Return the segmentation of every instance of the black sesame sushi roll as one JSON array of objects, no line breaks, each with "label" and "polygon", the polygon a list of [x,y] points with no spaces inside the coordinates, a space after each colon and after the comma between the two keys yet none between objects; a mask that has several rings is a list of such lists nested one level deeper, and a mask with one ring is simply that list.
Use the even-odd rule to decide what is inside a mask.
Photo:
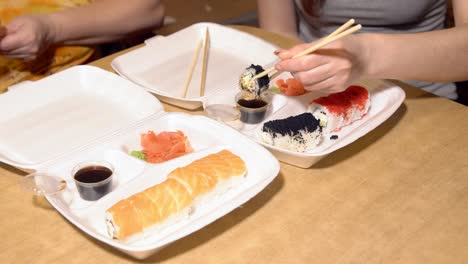
[{"label": "black sesame sushi roll", "polygon": [[317,146],[322,140],[322,128],[320,125],[320,121],[311,114],[307,112],[295,116],[291,116],[284,119],[278,119],[269,121],[263,124],[260,135],[263,142],[276,147],[297,152],[305,152]]}]

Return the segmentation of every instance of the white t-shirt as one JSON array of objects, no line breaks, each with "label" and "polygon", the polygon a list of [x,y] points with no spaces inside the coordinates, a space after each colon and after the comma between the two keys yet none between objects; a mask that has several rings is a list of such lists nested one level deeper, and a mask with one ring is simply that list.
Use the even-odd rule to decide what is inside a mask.
[{"label": "white t-shirt", "polygon": [[[309,7],[304,7],[301,0],[295,0],[298,17],[298,27],[299,35],[304,41],[309,42],[329,34],[352,17],[364,27],[359,32],[400,33],[410,33],[430,31],[444,28],[444,24],[447,10],[446,0],[336,0],[317,0]],[[452,99],[457,99],[456,87],[454,83],[435,83],[416,81],[404,81],[410,84],[421,88],[434,94]],[[310,8],[313,10],[307,12],[303,9]]]}]

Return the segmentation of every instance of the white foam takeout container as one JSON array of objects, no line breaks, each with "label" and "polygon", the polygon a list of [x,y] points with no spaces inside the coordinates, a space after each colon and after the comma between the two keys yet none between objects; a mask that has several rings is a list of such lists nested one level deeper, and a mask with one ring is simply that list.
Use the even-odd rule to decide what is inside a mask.
[{"label": "white foam takeout container", "polygon": [[[368,80],[357,83],[369,90],[371,105],[367,114],[361,119],[354,122],[350,125],[344,127],[338,131],[326,134],[322,137],[322,141],[318,146],[303,153],[282,149],[262,142],[260,134],[263,123],[276,119],[280,119],[306,112],[311,101],[318,97],[312,93],[308,93],[300,96],[292,97],[288,97],[286,105],[282,107],[280,111],[276,111],[270,112],[263,122],[254,126],[246,126],[240,131],[244,134],[254,139],[266,147],[281,161],[303,168],[308,168],[329,154],[341,148],[350,144],[370,132],[390,117],[398,108],[402,103],[405,97],[405,94],[402,88],[390,82],[378,80]],[[332,134],[339,137],[336,139],[331,139]],[[283,94],[278,96],[285,97]],[[272,103],[278,102],[278,99]]]},{"label": "white foam takeout container", "polygon": [[[38,81],[23,84],[0,96],[0,161],[22,168],[31,169],[44,174],[64,179],[68,185],[62,193],[46,196],[49,202],[68,220],[84,232],[102,242],[110,245],[136,258],[145,258],[164,246],[200,229],[233,210],[253,197],[274,179],[279,172],[279,163],[268,151],[244,135],[228,126],[202,116],[164,112],[161,103],[153,96],[137,85],[114,74],[91,66],[77,66]],[[111,239],[107,233],[105,223],[105,210],[121,199],[161,182],[171,170],[223,149],[227,149],[240,156],[246,163],[248,171],[244,181],[217,198],[200,206],[190,216],[171,225],[158,233],[145,234],[144,238],[129,243]],[[139,150],[139,135],[149,130],[156,132],[182,130],[187,136],[195,152],[163,163],[151,164],[128,155],[129,150]],[[105,160],[115,167],[112,191],[98,201],[91,202],[80,199],[71,172],[75,165],[86,160]]]},{"label": "white foam takeout container", "polygon": [[[112,68],[122,76],[144,87],[165,102],[189,109],[195,109],[201,106],[205,107],[216,104],[226,104],[235,107],[235,95],[239,91],[238,84],[241,73],[251,64],[261,65],[266,69],[273,65],[278,59],[273,53],[278,47],[254,36],[231,28],[211,23],[198,23],[166,37],[155,37],[146,41],[146,45],[116,58],[112,61]],[[371,99],[371,107],[369,113],[362,119],[336,133],[338,139],[332,141],[326,136],[320,146],[304,153],[300,153],[277,148],[263,143],[258,134],[263,122],[257,125],[233,125],[241,132],[266,147],[281,161],[304,168],[308,168],[330,153],[351,143],[369,132],[382,123],[396,111],[403,101],[405,97],[404,91],[393,83],[377,80],[358,82],[370,91]],[[306,111],[311,100],[318,96],[312,93],[297,97],[290,97],[274,93],[270,109],[267,113],[265,121],[299,114]],[[198,40],[204,38],[206,27],[210,33],[210,46],[207,69],[205,95],[199,96],[199,87],[201,75],[201,59],[198,60],[186,98],[181,97],[183,88]],[[292,76],[288,73],[282,73],[270,82],[273,86],[278,78],[286,79]]]},{"label": "white foam takeout container", "polygon": [[[224,97],[237,92],[238,88],[239,77],[245,69],[252,64],[258,64],[268,68],[278,58],[272,53],[276,49],[274,45],[249,34],[224,26],[212,23],[197,23],[165,37],[157,36],[146,40],[144,46],[119,56],[112,61],[111,65],[118,74],[142,86],[154,94],[162,101],[184,108],[192,110],[218,101],[220,97]],[[209,32],[209,49],[207,61],[205,92],[202,97],[200,93],[203,47],[200,53],[185,97],[181,97],[199,40],[204,40],[206,28]]]}]

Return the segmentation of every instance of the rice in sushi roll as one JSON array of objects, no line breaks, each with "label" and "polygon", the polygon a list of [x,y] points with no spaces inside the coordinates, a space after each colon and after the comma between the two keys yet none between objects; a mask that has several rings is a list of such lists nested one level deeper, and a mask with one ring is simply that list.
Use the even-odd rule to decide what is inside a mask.
[{"label": "rice in sushi roll", "polygon": [[272,120],[264,123],[261,132],[261,139],[266,143],[280,148],[298,152],[305,152],[317,146],[322,141],[322,128],[320,125],[320,121],[310,113],[306,112],[299,115],[293,116],[283,119]]}]

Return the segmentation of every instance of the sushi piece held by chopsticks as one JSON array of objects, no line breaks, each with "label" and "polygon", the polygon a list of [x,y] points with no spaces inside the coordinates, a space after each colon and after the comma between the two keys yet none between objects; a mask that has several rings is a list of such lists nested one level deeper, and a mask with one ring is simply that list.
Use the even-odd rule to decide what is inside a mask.
[{"label": "sushi piece held by chopsticks", "polygon": [[[293,58],[298,58],[313,52],[328,44],[341,38],[351,34],[361,29],[363,27],[359,24],[349,28],[355,21],[354,19],[350,19],[350,20],[341,26],[333,32],[324,38],[314,45],[303,51],[293,56]],[[252,82],[266,75],[275,70],[274,66],[253,77]]]},{"label": "sushi piece held by chopsticks", "polygon": [[239,85],[243,94],[243,98],[251,100],[256,98],[260,96],[262,92],[269,88],[270,79],[268,75],[263,76],[259,78],[255,81],[251,81],[254,76],[264,71],[263,67],[261,65],[257,65],[251,64],[241,75]]}]

